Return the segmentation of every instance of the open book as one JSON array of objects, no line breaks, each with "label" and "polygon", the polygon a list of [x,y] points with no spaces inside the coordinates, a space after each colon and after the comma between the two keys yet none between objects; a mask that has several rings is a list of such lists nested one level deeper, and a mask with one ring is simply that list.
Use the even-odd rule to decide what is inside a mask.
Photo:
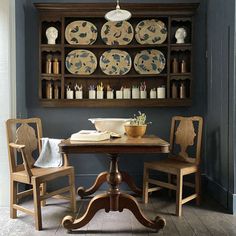
[{"label": "open book", "polygon": [[110,139],[110,132],[99,132],[95,130],[82,130],[76,133],[72,134],[70,140],[73,141],[99,141],[106,140]]}]

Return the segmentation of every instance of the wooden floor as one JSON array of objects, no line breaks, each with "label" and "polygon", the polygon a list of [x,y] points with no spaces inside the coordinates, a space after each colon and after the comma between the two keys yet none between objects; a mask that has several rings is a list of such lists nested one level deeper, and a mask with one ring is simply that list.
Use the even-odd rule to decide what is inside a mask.
[{"label": "wooden floor", "polygon": [[[141,204],[142,209],[147,216],[153,218],[158,214],[162,215],[166,220],[167,224],[165,228],[157,233],[141,225],[128,210],[124,210],[122,213],[116,212],[106,213],[102,210],[98,212],[90,223],[76,232],[72,232],[72,234],[85,235],[107,235],[116,236],[120,235],[125,236],[136,235],[145,236],[164,235],[173,236],[181,235],[185,236],[197,235],[201,236],[208,235],[220,236],[225,235],[236,235],[236,216],[230,215],[218,204],[212,199],[207,198],[203,199],[201,207],[197,207],[194,202],[187,204],[183,207],[183,217],[178,217],[174,216],[175,206],[174,198],[152,196],[150,199],[150,203],[146,205]],[[48,205],[42,210],[44,231],[36,231],[34,227],[34,222],[32,217],[23,213],[19,212],[19,218],[14,220],[9,218],[9,209],[4,207],[0,208],[0,235],[3,236],[14,235],[18,236],[51,235],[68,235],[66,230],[60,224],[62,218],[69,213],[69,204],[61,200],[53,199],[48,199]],[[89,201],[89,199],[78,200],[78,210],[77,217],[82,215]],[[31,208],[33,207],[32,201],[23,204]]]}]

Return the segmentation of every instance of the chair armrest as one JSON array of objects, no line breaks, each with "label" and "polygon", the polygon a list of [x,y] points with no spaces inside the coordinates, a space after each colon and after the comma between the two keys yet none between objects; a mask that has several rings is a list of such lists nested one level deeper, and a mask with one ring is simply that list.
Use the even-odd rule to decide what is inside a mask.
[{"label": "chair armrest", "polygon": [[30,166],[28,162],[26,153],[25,152],[25,145],[18,144],[14,143],[9,143],[9,145],[10,147],[18,150],[19,151],[20,151],[23,161],[23,163],[27,176],[29,184],[30,183],[31,183],[32,172],[30,168]]},{"label": "chair armrest", "polygon": [[25,145],[22,145],[14,143],[9,143],[9,146],[16,149],[21,149],[25,148]]}]

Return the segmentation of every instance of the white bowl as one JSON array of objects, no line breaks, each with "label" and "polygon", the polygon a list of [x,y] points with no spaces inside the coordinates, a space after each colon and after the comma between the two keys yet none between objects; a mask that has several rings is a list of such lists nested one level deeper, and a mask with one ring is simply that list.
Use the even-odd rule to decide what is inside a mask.
[{"label": "white bowl", "polygon": [[103,132],[105,131],[117,133],[121,135],[122,135],[126,132],[125,131],[124,125],[132,119],[130,118],[91,118],[87,120],[89,120],[94,124],[97,131]]}]

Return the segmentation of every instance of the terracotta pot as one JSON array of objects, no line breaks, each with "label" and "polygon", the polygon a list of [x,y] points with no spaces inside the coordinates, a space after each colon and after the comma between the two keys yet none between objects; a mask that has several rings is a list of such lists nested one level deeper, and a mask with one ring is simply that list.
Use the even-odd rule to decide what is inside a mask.
[{"label": "terracotta pot", "polygon": [[125,125],[124,128],[125,126],[125,130],[128,137],[136,138],[140,138],[145,134],[147,125]]}]

